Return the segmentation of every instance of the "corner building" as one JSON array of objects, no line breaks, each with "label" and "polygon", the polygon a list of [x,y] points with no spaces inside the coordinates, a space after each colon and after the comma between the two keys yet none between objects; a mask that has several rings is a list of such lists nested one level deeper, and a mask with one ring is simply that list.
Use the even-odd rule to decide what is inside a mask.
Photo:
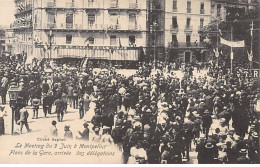
[{"label": "corner building", "polygon": [[[19,39],[19,43],[17,47],[17,53],[27,52],[28,58],[36,57],[40,59],[44,58],[49,59],[68,58],[79,58],[88,57],[94,59],[123,60],[138,60],[140,52],[140,46],[146,46],[147,36],[146,37],[147,29],[146,23],[147,13],[147,6],[146,1],[140,0],[55,0],[16,0],[17,13],[15,22],[12,26],[13,29],[16,29],[15,34]],[[30,24],[25,26],[19,22],[21,19],[30,20]],[[21,3],[23,7],[30,5],[30,10],[20,10]],[[28,45],[23,47],[22,44]]]}]

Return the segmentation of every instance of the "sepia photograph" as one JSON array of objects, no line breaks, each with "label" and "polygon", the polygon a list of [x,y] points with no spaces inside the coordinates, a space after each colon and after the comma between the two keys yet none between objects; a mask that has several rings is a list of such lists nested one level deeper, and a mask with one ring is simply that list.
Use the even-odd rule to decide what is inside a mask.
[{"label": "sepia photograph", "polygon": [[0,0],[0,164],[206,164],[260,164],[259,144],[260,120],[260,0]]}]

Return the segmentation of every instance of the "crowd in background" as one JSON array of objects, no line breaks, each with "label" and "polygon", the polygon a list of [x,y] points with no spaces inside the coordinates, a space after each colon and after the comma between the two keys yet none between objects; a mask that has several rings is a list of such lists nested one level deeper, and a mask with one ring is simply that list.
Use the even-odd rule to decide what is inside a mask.
[{"label": "crowd in background", "polygon": [[[33,118],[38,119],[38,113],[43,111],[45,116],[53,113],[57,114],[57,121],[62,122],[67,110],[71,107],[79,110],[79,119],[85,119],[84,131],[79,133],[83,139],[98,142],[115,144],[124,156],[124,163],[147,163],[151,164],[164,163],[170,164],[179,163],[190,160],[190,152],[196,150],[198,163],[202,164],[213,163],[259,163],[259,154],[258,150],[259,142],[256,109],[256,102],[260,97],[260,89],[250,82],[243,74],[239,75],[235,72],[233,74],[217,66],[210,64],[204,65],[199,63],[190,65],[180,65],[163,63],[157,65],[158,71],[152,74],[153,65],[140,63],[136,74],[128,77],[117,73],[114,68],[105,63],[101,68],[101,72],[95,72],[91,63],[83,69],[79,69],[78,66],[59,64],[52,62],[37,62],[29,68],[25,68],[15,62],[11,61],[1,65],[1,88],[2,104],[6,104],[6,97],[8,86],[17,83],[21,88],[17,102],[17,108],[15,116],[16,123],[21,124],[21,109],[32,104],[34,112]],[[208,68],[208,75],[198,77],[194,76],[194,71],[199,72],[204,66]],[[72,138],[70,127],[65,126],[65,137]],[[183,78],[177,77],[173,71],[182,68]],[[55,126],[57,122],[53,121],[52,135],[56,134],[57,130]],[[95,138],[89,138],[90,130],[96,134]],[[43,110],[39,111],[39,105],[43,105]],[[56,111],[52,110],[55,104]]]}]

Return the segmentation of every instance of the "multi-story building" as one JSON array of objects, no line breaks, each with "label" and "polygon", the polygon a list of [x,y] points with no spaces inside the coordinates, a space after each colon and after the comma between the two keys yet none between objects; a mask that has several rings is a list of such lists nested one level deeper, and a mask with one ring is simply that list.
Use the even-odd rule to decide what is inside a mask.
[{"label": "multi-story building", "polygon": [[211,14],[213,19],[227,20],[231,17],[234,18],[234,16],[238,14],[239,15],[243,14],[249,10],[254,9],[259,5],[259,0],[212,0],[211,9]]},{"label": "multi-story building", "polygon": [[19,41],[16,51],[20,53],[25,51],[29,57],[48,58],[77,57],[81,58],[85,56],[92,58],[101,58],[115,60],[135,60],[138,58],[140,51],[139,47],[146,46],[147,36],[147,28],[146,24],[147,12],[147,6],[146,1],[138,0],[51,0],[15,0],[17,11],[15,15],[16,19],[12,27],[14,30],[15,36]]},{"label": "multi-story building", "polygon": [[165,45],[168,49],[169,60],[174,60],[179,59],[179,61],[190,62],[197,60],[202,62],[205,58],[204,53],[204,48],[201,43],[203,39],[200,36],[200,32],[203,28],[205,26],[210,23],[211,19],[211,0],[166,0],[167,4],[165,10]]},{"label": "multi-story building", "polygon": [[233,11],[237,11],[250,9],[256,6],[256,0],[15,0],[17,10],[15,14],[16,21],[12,25],[12,30],[14,34],[14,54],[27,54],[28,62],[34,57],[41,58],[62,58],[66,57],[79,58],[87,57],[97,59],[122,60],[137,60],[140,56],[141,47],[153,59],[155,54],[157,59],[165,59],[168,54],[168,60],[178,60],[182,62],[202,61],[206,60],[207,51],[202,44],[203,40],[200,35],[201,30],[213,19],[217,18],[224,19]]},{"label": "multi-story building", "polygon": [[13,50],[14,52],[14,47],[16,40],[14,37],[14,34],[12,29],[6,29],[5,36],[5,52],[9,53],[9,54],[13,55],[14,54]]}]

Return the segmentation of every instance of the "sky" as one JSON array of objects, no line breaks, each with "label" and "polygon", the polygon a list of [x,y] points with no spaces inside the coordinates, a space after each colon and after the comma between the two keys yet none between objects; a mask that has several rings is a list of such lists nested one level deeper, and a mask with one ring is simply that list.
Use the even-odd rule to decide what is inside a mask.
[{"label": "sky", "polygon": [[0,0],[0,12],[1,10],[0,17],[0,26],[4,26],[8,28],[9,28],[10,24],[11,23],[15,20],[14,15],[15,9],[15,5],[14,0]]}]

